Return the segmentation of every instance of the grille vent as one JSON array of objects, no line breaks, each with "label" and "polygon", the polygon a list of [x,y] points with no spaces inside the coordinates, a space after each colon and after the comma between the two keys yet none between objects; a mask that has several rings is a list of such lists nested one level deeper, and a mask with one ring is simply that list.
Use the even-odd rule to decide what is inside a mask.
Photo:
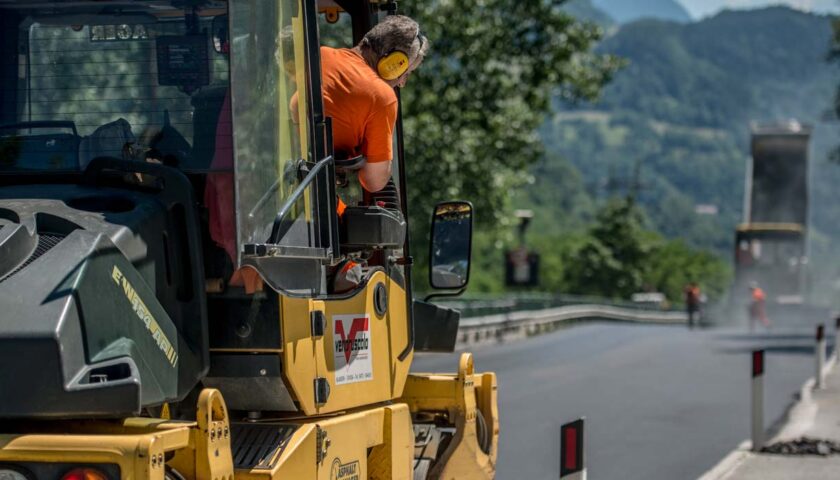
[{"label": "grille vent", "polygon": [[294,432],[299,427],[292,425],[233,424],[231,434],[234,468],[239,469],[269,469],[273,467]]},{"label": "grille vent", "polygon": [[20,265],[4,277],[0,278],[0,284],[25,268],[41,256],[57,245],[60,241],[64,239],[65,235],[50,234],[39,234],[37,245],[33,253]]}]

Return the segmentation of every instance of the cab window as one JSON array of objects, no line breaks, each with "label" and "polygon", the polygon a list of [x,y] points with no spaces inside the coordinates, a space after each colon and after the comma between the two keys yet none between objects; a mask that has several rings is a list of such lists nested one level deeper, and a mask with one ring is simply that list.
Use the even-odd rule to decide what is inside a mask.
[{"label": "cab window", "polygon": [[[207,34],[214,12],[199,12],[193,31],[189,31],[183,9],[168,1],[153,1],[127,8],[121,15],[81,15],[57,1],[37,12],[23,12],[29,18],[21,23],[17,49],[20,53],[14,78],[3,75],[3,88],[16,90],[15,121],[0,126],[0,141],[4,146],[0,170],[56,171],[84,169],[93,157],[104,156],[143,161],[150,157],[187,171],[207,171],[213,169],[212,160],[216,152],[218,118],[229,76],[227,56],[213,49]],[[38,16],[38,12],[50,10],[51,15]]]}]

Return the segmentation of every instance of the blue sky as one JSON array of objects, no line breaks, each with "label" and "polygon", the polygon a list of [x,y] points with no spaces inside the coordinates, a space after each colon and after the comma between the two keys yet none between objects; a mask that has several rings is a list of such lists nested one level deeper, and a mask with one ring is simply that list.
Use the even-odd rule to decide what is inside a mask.
[{"label": "blue sky", "polygon": [[840,13],[840,0],[679,0],[695,18],[699,18],[713,14],[724,8],[743,9],[754,8],[778,4],[784,4],[807,11]]}]

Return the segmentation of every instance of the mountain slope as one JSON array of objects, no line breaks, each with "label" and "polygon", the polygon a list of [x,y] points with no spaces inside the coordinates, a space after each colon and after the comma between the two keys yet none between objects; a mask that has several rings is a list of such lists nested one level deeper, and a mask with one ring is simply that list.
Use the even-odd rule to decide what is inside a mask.
[{"label": "mountain slope", "polygon": [[651,18],[681,22],[690,22],[692,19],[687,10],[676,0],[593,0],[595,6],[599,8],[605,12],[620,23],[625,23],[644,18]]},{"label": "mountain slope", "polygon": [[823,97],[808,91],[808,87],[833,81],[833,68],[824,62],[832,32],[828,18],[809,14],[783,7],[775,7],[756,11],[726,11],[716,16],[694,24],[684,25],[648,20],[626,25],[614,36],[605,41],[600,48],[628,59],[631,65],[605,90],[601,110],[633,110],[670,122],[701,126],[721,126],[744,125],[756,115],[787,117],[804,113],[813,115],[815,109],[828,107]]},{"label": "mountain slope", "polygon": [[562,5],[563,10],[578,19],[595,23],[603,27],[608,27],[614,25],[615,21],[612,17],[602,10],[593,5],[592,0],[570,0]]},{"label": "mountain slope", "polygon": [[[741,218],[745,166],[749,155],[749,121],[798,120],[817,125],[812,142],[811,172],[812,244],[816,252],[829,244],[829,238],[840,238],[840,206],[835,193],[840,180],[840,166],[827,163],[825,152],[838,142],[837,127],[823,121],[833,104],[834,91],[840,79],[838,69],[824,61],[831,37],[830,18],[779,7],[750,11],[729,11],[693,24],[645,20],[626,24],[599,48],[626,58],[630,63],[604,91],[602,100],[596,104],[562,107],[540,132],[548,150],[569,160],[581,173],[589,195],[597,199],[634,192],[655,228],[669,237],[682,237],[692,244],[713,249],[729,258],[734,228]],[[719,213],[701,215],[694,212],[697,205],[714,205]]]}]

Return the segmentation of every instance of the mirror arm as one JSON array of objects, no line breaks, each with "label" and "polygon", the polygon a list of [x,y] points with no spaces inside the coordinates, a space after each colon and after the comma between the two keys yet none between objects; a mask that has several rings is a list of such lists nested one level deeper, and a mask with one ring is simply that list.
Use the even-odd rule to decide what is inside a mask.
[{"label": "mirror arm", "polygon": [[433,293],[426,296],[423,301],[428,303],[432,298],[447,297],[454,297],[459,296],[466,291],[466,285],[460,289],[456,291],[452,292],[443,292]]},{"label": "mirror arm", "polygon": [[316,163],[306,176],[296,188],[282,206],[275,218],[269,238],[267,243],[274,244],[278,244],[280,240],[280,230],[283,220],[288,214],[292,207],[300,198],[308,186],[313,183],[318,174],[329,164],[333,161],[333,156],[328,156]]}]

